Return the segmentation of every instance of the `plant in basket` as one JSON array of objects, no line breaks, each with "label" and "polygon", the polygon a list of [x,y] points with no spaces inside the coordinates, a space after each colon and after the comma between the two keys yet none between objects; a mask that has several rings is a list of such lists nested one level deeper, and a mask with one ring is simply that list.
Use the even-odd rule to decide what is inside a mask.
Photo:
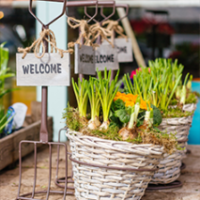
[{"label": "plant in basket", "polygon": [[[165,132],[169,134],[176,134],[177,140],[180,146],[185,149],[191,123],[192,119],[193,112],[185,111],[183,108],[184,98],[186,98],[186,85],[187,77],[181,89],[180,96],[180,106],[169,106],[174,100],[179,86],[181,81],[182,73],[182,65],[177,66],[177,60],[173,64],[171,60],[161,59],[157,59],[153,62],[154,61],[149,62],[149,66],[150,70],[147,68],[143,68],[134,75],[134,84],[131,83],[129,76],[125,75],[124,80],[126,90],[132,93],[136,93],[141,95],[145,99],[149,99],[151,104],[159,108],[161,112],[162,116],[162,123],[158,127],[158,129]],[[161,183],[168,183],[172,182],[178,178],[180,174],[181,161],[184,155],[184,151],[180,149],[173,153],[173,155],[165,154],[159,165],[160,171],[157,172],[152,180],[152,182],[156,184]]]},{"label": "plant in basket", "polygon": [[[185,111],[195,111],[199,95],[199,93],[191,91],[191,88],[193,76],[188,73],[185,78],[183,83],[181,80],[180,80],[174,96],[171,101],[170,104],[171,107],[176,107],[176,106],[184,110]],[[180,64],[178,66],[177,61],[175,61],[172,70],[173,78],[175,81],[180,74],[182,77],[182,72],[184,68],[184,66]]]},{"label": "plant in basket", "polygon": [[[153,127],[153,124],[161,122],[161,115],[159,111],[156,107],[152,108],[149,101],[144,99],[139,95],[127,94],[118,92],[117,82],[119,71],[114,80],[111,80],[111,71],[104,70],[104,78],[100,72],[97,72],[99,78],[90,77],[88,81],[84,79],[78,81],[78,84],[72,81],[78,104],[78,108],[67,107],[65,115],[68,130],[66,134],[70,141],[71,157],[73,168],[75,191],[75,195],[77,199],[141,199],[149,182],[157,169],[157,165],[164,152],[173,153],[177,147],[177,142],[174,134],[166,134]],[[82,112],[84,109],[84,115]]]},{"label": "plant in basket", "polygon": [[8,58],[9,60],[9,54],[8,49],[4,48],[5,43],[4,43],[0,45],[0,138],[4,137],[5,136],[4,129],[8,123],[12,120],[13,116],[12,118],[9,113],[5,113],[4,109],[3,100],[4,95],[12,91],[12,89],[5,89],[5,79],[15,76],[15,74],[8,71],[11,69],[7,68]]}]

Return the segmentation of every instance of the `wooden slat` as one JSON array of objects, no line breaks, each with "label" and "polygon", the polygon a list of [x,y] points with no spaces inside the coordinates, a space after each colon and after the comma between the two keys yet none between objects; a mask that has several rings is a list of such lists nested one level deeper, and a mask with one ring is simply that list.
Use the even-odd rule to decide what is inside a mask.
[{"label": "wooden slat", "polygon": [[[39,133],[40,129],[41,121],[38,121],[20,130],[15,132],[12,134],[1,139],[0,140],[0,170],[4,168],[9,165],[18,160],[19,156],[19,142],[23,140],[28,140],[39,141]],[[23,144],[22,149],[22,156],[24,156],[32,152],[34,147],[33,144]],[[49,141],[52,141],[53,133],[53,121],[52,117],[49,117],[48,120],[48,127],[49,137]]]}]

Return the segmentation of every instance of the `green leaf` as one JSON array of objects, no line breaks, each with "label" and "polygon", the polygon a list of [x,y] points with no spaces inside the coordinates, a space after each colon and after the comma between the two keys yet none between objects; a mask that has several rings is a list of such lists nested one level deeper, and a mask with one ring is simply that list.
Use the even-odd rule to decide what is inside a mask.
[{"label": "green leaf", "polygon": [[130,119],[130,114],[129,116],[126,112],[126,110],[122,109],[118,110],[117,109],[114,113],[115,116],[119,118],[119,120],[123,123],[128,123]]},{"label": "green leaf", "polygon": [[114,101],[112,105],[113,105],[114,109],[114,110],[125,109],[125,103],[120,99],[116,99],[118,100]]},{"label": "green leaf", "polygon": [[151,108],[153,108],[153,125],[156,126],[160,125],[162,121],[162,116],[160,111],[156,106],[152,105],[151,104]]}]

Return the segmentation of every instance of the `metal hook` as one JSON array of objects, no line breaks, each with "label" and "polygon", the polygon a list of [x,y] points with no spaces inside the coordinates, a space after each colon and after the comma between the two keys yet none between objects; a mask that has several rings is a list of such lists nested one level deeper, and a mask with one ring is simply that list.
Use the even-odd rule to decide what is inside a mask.
[{"label": "metal hook", "polygon": [[120,6],[120,7],[124,8],[122,7],[126,8],[126,14],[122,17],[121,17],[117,20],[115,21],[119,21],[118,22],[125,18],[126,17],[127,17],[129,11],[129,7],[127,3],[126,5]]},{"label": "metal hook", "polygon": [[93,20],[93,21],[97,22],[97,20],[95,20],[96,15],[97,17],[98,11],[98,1],[96,1],[96,5],[95,14],[92,16],[91,16],[87,13],[87,9],[86,5],[84,8],[84,12],[86,16],[90,18],[88,21],[88,23]]},{"label": "metal hook", "polygon": [[115,13],[116,11],[116,5],[114,0],[113,2],[113,11],[109,16],[105,16],[103,12],[103,7],[104,9],[103,5],[101,8],[101,12],[100,13],[103,18],[104,16],[104,19],[99,23],[101,24],[105,21],[112,17]]},{"label": "metal hook", "polygon": [[64,0],[63,5],[63,9],[61,14],[57,17],[51,21],[47,24],[45,24],[37,17],[36,16],[33,12],[32,9],[32,0],[30,0],[29,9],[30,14],[44,27],[42,28],[46,28],[51,24],[57,20],[64,15],[66,8],[67,4],[67,0]]}]

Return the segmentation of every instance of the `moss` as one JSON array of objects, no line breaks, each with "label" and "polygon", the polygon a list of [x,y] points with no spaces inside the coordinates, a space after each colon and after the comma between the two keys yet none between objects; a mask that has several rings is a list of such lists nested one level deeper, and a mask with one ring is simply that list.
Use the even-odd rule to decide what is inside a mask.
[{"label": "moss", "polygon": [[131,143],[140,144],[143,142],[142,138],[140,134],[138,134],[138,136],[136,138],[132,139],[127,139],[126,141]]},{"label": "moss", "polygon": [[80,119],[78,111],[72,107],[70,107],[69,103],[67,107],[65,110],[67,112],[63,113],[63,118],[66,119],[66,123],[67,127],[73,130],[78,131],[83,127],[82,123],[80,123]]},{"label": "moss", "polygon": [[173,99],[170,101],[170,105],[173,105],[171,106],[176,105],[178,104],[178,100],[177,99]]},{"label": "moss", "polygon": [[169,108],[168,110],[160,112],[162,113],[162,117],[165,118],[172,118],[187,117],[192,115],[194,113],[192,112],[186,111],[182,111],[182,109],[181,109],[177,107],[178,108]]},{"label": "moss", "polygon": [[[70,129],[81,132],[84,135],[94,136],[100,138],[109,140],[120,141],[125,141],[122,139],[122,138],[119,134],[119,129],[118,127],[114,125],[110,126],[107,130],[99,130],[101,129],[92,130],[88,129],[87,125],[86,124],[79,116],[79,114],[77,110],[69,106],[66,109],[66,111],[63,116],[66,120],[67,125]],[[160,130],[156,128],[152,128],[150,129],[146,127],[144,125],[139,127],[136,130],[138,136],[133,139],[128,138],[130,139],[125,140],[127,142],[129,142],[135,144],[152,144],[165,146],[164,147],[165,152],[169,153],[170,155],[176,148],[178,149],[179,147],[177,143],[176,138],[174,134],[169,134],[160,132]]]},{"label": "moss", "polygon": [[191,92],[187,95],[185,103],[186,104],[196,103],[197,101],[197,97],[195,93]]},{"label": "moss", "polygon": [[119,141],[122,141],[122,139],[119,135],[118,133],[119,129],[120,128],[112,126],[110,127],[106,130],[102,129],[104,130],[97,129],[95,130],[91,130],[87,128],[86,127],[80,130],[84,135],[96,136],[97,137],[104,139]]}]

